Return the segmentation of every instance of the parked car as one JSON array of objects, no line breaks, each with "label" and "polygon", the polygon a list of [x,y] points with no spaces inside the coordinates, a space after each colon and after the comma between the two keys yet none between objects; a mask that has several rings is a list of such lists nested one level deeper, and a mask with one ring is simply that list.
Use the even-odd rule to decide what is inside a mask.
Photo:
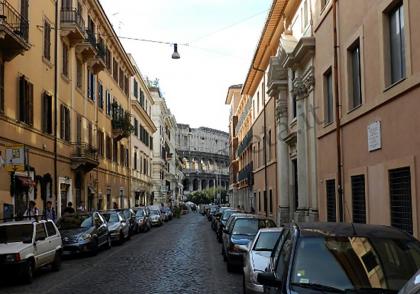
[{"label": "parked car", "polygon": [[283,228],[265,228],[259,230],[253,241],[249,247],[249,250],[245,256],[244,261],[244,267],[243,284],[245,293],[263,293],[264,289],[262,285],[258,284],[257,279],[257,274],[260,272],[264,272],[269,264],[271,254],[281,235]]},{"label": "parked car", "polygon": [[217,230],[218,224],[220,221],[222,215],[224,210],[230,209],[227,207],[220,207],[216,213],[214,215],[211,221],[211,225],[212,229],[216,232]]},{"label": "parked car", "polygon": [[149,215],[148,209],[145,207],[139,207],[132,209],[135,211],[136,215],[136,221],[138,225],[137,228],[138,228],[138,232],[145,232],[150,230],[152,226]]},{"label": "parked car", "polygon": [[416,294],[420,293],[420,270],[416,272],[416,273],[405,285],[398,293],[399,294]]},{"label": "parked car", "polygon": [[218,206],[210,206],[210,208],[208,212],[208,216],[207,217],[209,222],[211,222],[214,216],[218,211],[219,207],[218,209]]},{"label": "parked car", "polygon": [[0,276],[12,277],[17,276],[25,283],[31,283],[33,279],[33,274],[35,270],[47,265],[52,265],[52,270],[57,271],[60,269],[61,262],[62,242],[60,234],[55,224],[51,221],[29,221],[13,221],[0,224]]},{"label": "parked car", "polygon": [[235,213],[239,213],[239,211],[232,209],[229,208],[229,209],[224,210],[221,216],[219,221],[217,222],[216,233],[217,240],[221,243],[222,243],[223,228],[226,226],[227,221],[232,214]]},{"label": "parked car", "polygon": [[111,246],[111,237],[105,220],[98,211],[93,213],[79,214],[64,216],[58,220],[57,225],[62,237],[63,247],[63,254],[82,253],[88,252],[92,255],[96,255],[100,247],[105,246],[103,247],[110,248]]},{"label": "parked car", "polygon": [[168,222],[169,220],[168,215],[166,213],[165,207],[162,207],[159,209],[161,214],[162,219],[164,222]]},{"label": "parked car", "polygon": [[172,211],[169,207],[165,207],[163,210],[168,220],[172,220],[173,219],[173,215]]},{"label": "parked car", "polygon": [[243,258],[248,250],[248,245],[253,240],[259,229],[270,227],[277,227],[274,221],[268,218],[261,216],[250,214],[241,214],[236,216],[224,230],[223,233],[223,249],[224,257],[227,263],[227,271],[233,271],[235,267],[243,267]]},{"label": "parked car", "polygon": [[120,211],[106,211],[108,212],[103,212],[102,215],[105,219],[107,223],[108,230],[111,237],[111,241],[114,242],[122,243],[130,238],[130,226],[126,219],[124,214]]},{"label": "parked car", "polygon": [[420,267],[420,242],[404,232],[392,227],[376,225],[335,223],[305,223],[300,225],[295,224],[285,227],[277,247],[273,252],[269,267],[266,272],[258,274],[257,281],[263,285],[267,293],[397,293]]},{"label": "parked car", "polygon": [[164,223],[160,210],[156,209],[150,209],[150,217],[151,225],[154,226],[160,226]]},{"label": "parked car", "polygon": [[130,236],[133,235],[137,232],[138,232],[138,225],[136,221],[136,214],[132,208],[125,208],[127,209],[123,209],[122,211],[126,220],[129,225],[129,230]]}]

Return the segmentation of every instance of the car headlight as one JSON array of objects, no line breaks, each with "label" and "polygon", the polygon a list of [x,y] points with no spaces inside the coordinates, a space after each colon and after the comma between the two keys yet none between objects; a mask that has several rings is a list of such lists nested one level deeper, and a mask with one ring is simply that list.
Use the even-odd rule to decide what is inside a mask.
[{"label": "car headlight", "polygon": [[10,263],[15,262],[21,261],[20,260],[20,254],[18,253],[16,254],[7,254],[5,257],[5,261]]},{"label": "car headlight", "polygon": [[82,235],[79,237],[79,240],[81,240],[85,241],[90,240],[92,236],[90,235],[92,234],[87,233]]}]

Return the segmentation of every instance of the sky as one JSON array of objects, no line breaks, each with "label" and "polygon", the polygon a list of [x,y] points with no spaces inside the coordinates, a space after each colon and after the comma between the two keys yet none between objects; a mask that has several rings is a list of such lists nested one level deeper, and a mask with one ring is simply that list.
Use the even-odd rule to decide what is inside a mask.
[{"label": "sky", "polygon": [[230,108],[225,104],[228,87],[235,84],[240,84],[244,82],[261,33],[273,0],[111,0],[100,0],[118,36],[167,42],[179,44],[178,49],[181,59],[175,60],[171,59],[173,49],[172,45],[123,39],[121,41],[127,52],[132,54],[143,75],[152,80],[157,78],[168,106],[178,122],[188,124],[194,128],[202,126],[228,131],[229,115]]}]

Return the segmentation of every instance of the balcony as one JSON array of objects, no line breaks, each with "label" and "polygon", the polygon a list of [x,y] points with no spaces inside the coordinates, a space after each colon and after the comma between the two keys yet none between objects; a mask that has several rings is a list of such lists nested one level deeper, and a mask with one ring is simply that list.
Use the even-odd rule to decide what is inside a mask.
[{"label": "balcony", "polygon": [[3,61],[10,61],[20,54],[22,54],[30,48],[30,45],[28,41],[29,33],[29,24],[27,20],[15,9],[5,0],[0,0],[0,50],[3,55]]},{"label": "balcony", "polygon": [[240,157],[248,147],[251,144],[253,136],[253,131],[254,130],[250,129],[243,139],[242,141],[239,145],[237,151],[237,157]]},{"label": "balcony", "polygon": [[251,162],[241,170],[238,175],[238,182],[245,181],[246,181],[247,185],[249,186],[253,185],[253,178],[254,180],[253,173],[253,162]]},{"label": "balcony", "polygon": [[74,152],[71,157],[71,166],[73,170],[81,171],[86,173],[97,167],[99,164],[98,158],[97,149],[90,145],[86,143],[74,143]]},{"label": "balcony", "polygon": [[134,131],[134,127],[131,124],[131,116],[129,112],[125,111],[115,103],[114,103],[112,107],[113,108],[112,129],[112,133],[114,140],[118,141],[124,138],[128,138],[132,133]]},{"label": "balcony", "polygon": [[67,38],[69,42],[71,47],[76,46],[74,45],[79,44],[84,41],[85,37],[85,24],[80,12],[76,9],[68,8],[70,9],[62,9],[60,14],[61,24],[61,36]]},{"label": "balcony", "polygon": [[77,54],[81,57],[82,61],[85,62],[90,61],[90,60],[95,58],[98,52],[97,51],[97,47],[96,38],[94,32],[90,31],[91,30],[86,30],[86,34],[81,42],[81,43],[76,46],[76,50]]},{"label": "balcony", "polygon": [[106,68],[105,57],[106,53],[105,46],[103,43],[97,43],[96,46],[96,50],[97,52],[95,56],[89,60],[88,61],[89,66],[91,67],[95,75],[102,71]]}]

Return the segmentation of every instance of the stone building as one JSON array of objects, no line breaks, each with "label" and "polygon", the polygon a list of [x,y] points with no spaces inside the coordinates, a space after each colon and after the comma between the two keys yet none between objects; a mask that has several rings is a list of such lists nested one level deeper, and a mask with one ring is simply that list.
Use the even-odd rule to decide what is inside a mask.
[{"label": "stone building", "polygon": [[[121,207],[129,205],[129,187],[130,183],[128,138],[130,133],[129,104],[130,77],[136,72],[98,0],[80,1],[71,0],[53,1],[32,1],[29,9],[29,0],[4,1],[2,3],[2,14],[6,15],[0,26],[0,128],[0,150],[2,159],[10,159],[5,152],[8,148],[14,154],[26,154],[25,167],[14,170],[14,166],[9,164],[0,169],[0,218],[6,211],[20,215],[24,212],[29,200],[35,200],[39,208],[44,208],[47,201],[52,201],[59,215],[69,200],[76,205],[83,201],[87,209],[104,209],[112,207],[114,201]],[[58,26],[54,30],[56,20],[55,3],[59,4]]]},{"label": "stone building", "polygon": [[183,165],[183,170],[185,177],[183,181],[184,193],[187,194],[194,191],[199,191],[210,188],[216,187],[228,190],[229,184],[229,134],[218,130],[203,127],[197,128],[192,128],[188,125],[184,124],[178,124],[176,135],[176,149],[179,157],[182,161]]}]

